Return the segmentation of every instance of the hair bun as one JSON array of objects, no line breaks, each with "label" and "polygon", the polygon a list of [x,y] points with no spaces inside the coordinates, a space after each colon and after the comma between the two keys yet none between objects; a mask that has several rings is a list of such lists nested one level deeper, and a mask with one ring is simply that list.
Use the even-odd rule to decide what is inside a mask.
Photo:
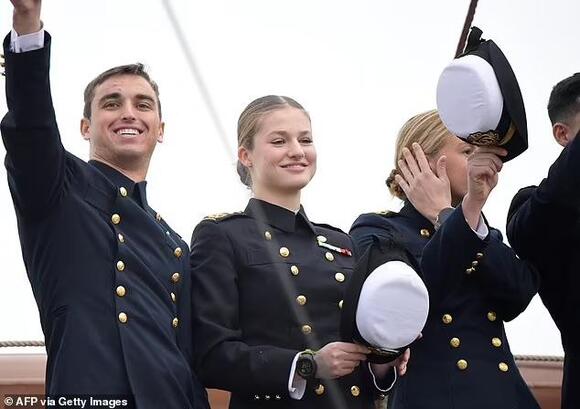
[{"label": "hair bun", "polygon": [[398,183],[396,182],[395,177],[398,173],[397,169],[393,169],[388,177],[385,182],[391,194],[396,197],[402,200],[406,199],[404,192]]}]

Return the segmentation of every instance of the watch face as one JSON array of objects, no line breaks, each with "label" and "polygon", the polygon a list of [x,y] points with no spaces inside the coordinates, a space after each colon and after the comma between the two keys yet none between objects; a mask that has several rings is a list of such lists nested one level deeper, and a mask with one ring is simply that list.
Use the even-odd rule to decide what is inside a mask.
[{"label": "watch face", "polygon": [[313,377],[316,370],[315,362],[312,355],[304,355],[299,358],[297,368],[299,375],[300,375],[306,378]]},{"label": "watch face", "polygon": [[301,362],[301,372],[305,373],[306,374],[311,374],[313,371],[314,367],[312,361],[308,359],[306,359]]}]

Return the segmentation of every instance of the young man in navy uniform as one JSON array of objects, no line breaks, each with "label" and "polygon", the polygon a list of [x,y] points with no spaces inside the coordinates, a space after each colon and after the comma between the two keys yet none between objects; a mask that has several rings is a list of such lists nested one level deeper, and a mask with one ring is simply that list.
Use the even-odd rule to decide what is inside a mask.
[{"label": "young man in navy uniform", "polygon": [[11,0],[14,7],[13,30],[4,42],[8,112],[1,122],[2,137],[7,151],[6,164],[10,189],[14,201],[24,261],[39,310],[47,348],[46,394],[54,398],[60,395],[127,399],[130,408],[208,408],[206,393],[191,372],[192,343],[188,246],[147,203],[145,179],[153,149],[164,137],[157,87],[140,64],[116,67],[101,74],[87,86],[81,132],[90,145],[90,161],[86,163],[66,151],[61,142],[51,98],[49,78],[50,35],[41,28],[41,0]]},{"label": "young man in navy uniform", "polygon": [[553,89],[548,104],[548,113],[553,126],[553,137],[565,148],[551,167],[546,178],[537,186],[526,187],[518,192],[512,202],[508,216],[507,234],[509,241],[520,257],[532,261],[540,272],[541,282],[539,293],[543,302],[549,311],[560,331],[565,355],[562,395],[562,408],[580,408],[580,391],[577,387],[580,383],[580,311],[577,300],[577,294],[580,289],[580,271],[577,254],[580,247],[580,234],[578,228],[580,221],[580,139],[577,135],[580,131],[580,72],[559,82]]}]

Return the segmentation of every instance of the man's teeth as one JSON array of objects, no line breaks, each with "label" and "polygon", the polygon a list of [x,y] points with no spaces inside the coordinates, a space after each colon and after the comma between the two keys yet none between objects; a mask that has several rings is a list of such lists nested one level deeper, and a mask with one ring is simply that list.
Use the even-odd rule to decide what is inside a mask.
[{"label": "man's teeth", "polygon": [[117,134],[122,135],[138,135],[139,133],[140,132],[136,129],[133,129],[128,128],[124,129],[121,129],[117,131]]}]

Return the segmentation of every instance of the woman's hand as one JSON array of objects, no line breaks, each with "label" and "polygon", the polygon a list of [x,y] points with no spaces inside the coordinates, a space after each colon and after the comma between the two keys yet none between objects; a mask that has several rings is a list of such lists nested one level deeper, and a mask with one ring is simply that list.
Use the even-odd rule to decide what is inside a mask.
[{"label": "woman's hand", "polygon": [[350,374],[359,365],[361,361],[366,361],[367,355],[370,351],[368,348],[354,343],[338,342],[333,342],[326,345],[316,353],[314,358],[317,365],[316,377],[322,379],[335,379]]},{"label": "woman's hand", "polygon": [[488,146],[486,147],[478,147],[468,159],[468,191],[462,202],[462,208],[465,218],[472,229],[476,230],[478,226],[482,209],[488,198],[490,193],[498,183],[498,174],[504,166],[500,156],[504,156],[508,153],[505,149],[498,147]]},{"label": "woman's hand", "polygon": [[403,159],[398,160],[398,165],[403,175],[396,175],[395,180],[403,190],[407,198],[416,209],[425,217],[434,224],[440,211],[445,208],[451,207],[451,192],[449,180],[446,171],[446,157],[442,156],[438,159],[436,169],[437,174],[433,173],[422,149],[418,143],[412,143],[413,154],[409,149],[403,147]]},{"label": "woman's hand", "polygon": [[384,378],[389,370],[394,367],[396,367],[398,375],[402,376],[406,373],[407,367],[408,362],[410,358],[410,350],[411,349],[407,348],[404,353],[395,360],[391,362],[383,364],[371,364],[371,368],[374,375],[378,378]]}]

